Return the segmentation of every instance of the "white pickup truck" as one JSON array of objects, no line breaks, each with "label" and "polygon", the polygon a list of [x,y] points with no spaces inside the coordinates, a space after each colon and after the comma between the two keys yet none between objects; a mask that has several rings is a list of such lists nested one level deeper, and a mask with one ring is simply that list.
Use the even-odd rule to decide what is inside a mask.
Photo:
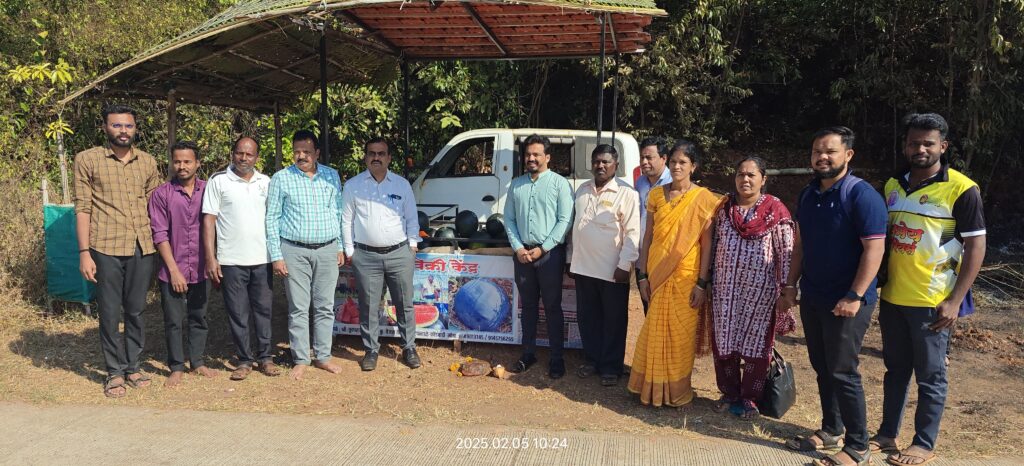
[{"label": "white pickup truck", "polygon": [[[432,218],[439,215],[447,217],[456,215],[452,205],[460,211],[469,210],[477,214],[481,222],[494,213],[502,213],[508,189],[513,178],[522,174],[524,169],[520,148],[521,143],[533,133],[548,137],[551,142],[552,157],[549,168],[569,179],[574,191],[585,181],[592,178],[590,156],[597,144],[597,131],[528,128],[514,129],[474,129],[458,134],[442,148],[412,185],[419,209]],[[614,145],[619,155],[618,177],[632,186],[639,173],[639,150],[637,141],[629,134],[616,131]],[[610,144],[612,132],[604,131],[600,142]]]}]

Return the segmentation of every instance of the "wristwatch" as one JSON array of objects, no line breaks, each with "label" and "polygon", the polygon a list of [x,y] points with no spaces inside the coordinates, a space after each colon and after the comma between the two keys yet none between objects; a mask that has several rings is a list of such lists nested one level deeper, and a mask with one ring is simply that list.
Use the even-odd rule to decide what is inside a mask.
[{"label": "wristwatch", "polygon": [[849,290],[844,297],[844,298],[856,301],[860,301],[863,302],[864,300],[864,296],[860,295],[854,291],[853,290]]}]

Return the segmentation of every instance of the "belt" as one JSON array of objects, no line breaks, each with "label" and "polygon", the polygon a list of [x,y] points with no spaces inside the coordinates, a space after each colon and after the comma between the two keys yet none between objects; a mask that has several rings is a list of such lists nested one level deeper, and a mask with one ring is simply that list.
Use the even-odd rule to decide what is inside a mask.
[{"label": "belt", "polygon": [[283,240],[300,247],[308,249],[319,249],[329,245],[335,242],[335,240],[333,240],[321,243],[305,243],[285,238],[282,238]]},{"label": "belt", "polygon": [[379,254],[386,254],[397,250],[407,245],[409,243],[403,242],[390,246],[381,247],[377,247],[371,246],[356,242],[354,245],[356,249],[362,250]]}]

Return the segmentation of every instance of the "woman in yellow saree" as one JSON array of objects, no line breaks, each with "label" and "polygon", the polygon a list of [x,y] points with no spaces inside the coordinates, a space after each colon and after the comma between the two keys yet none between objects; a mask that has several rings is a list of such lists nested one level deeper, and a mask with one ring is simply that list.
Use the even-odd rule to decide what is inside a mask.
[{"label": "woman in yellow saree", "polygon": [[649,298],[650,306],[634,351],[628,390],[639,395],[641,404],[683,406],[692,400],[691,374],[696,350],[700,310],[705,302],[711,254],[710,235],[704,234],[709,226],[721,197],[691,182],[691,175],[699,165],[700,151],[696,144],[681,139],[671,150],[668,162],[672,183],[651,190],[647,203],[648,208],[647,225],[640,258],[637,265],[640,282],[640,292]]}]

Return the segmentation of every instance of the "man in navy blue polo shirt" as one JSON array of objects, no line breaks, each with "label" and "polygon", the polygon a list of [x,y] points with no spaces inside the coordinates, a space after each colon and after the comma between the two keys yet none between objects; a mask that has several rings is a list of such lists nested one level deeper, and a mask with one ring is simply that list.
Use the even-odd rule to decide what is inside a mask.
[{"label": "man in navy blue polo shirt", "polygon": [[791,269],[778,305],[787,308],[794,306],[798,279],[801,293],[800,311],[810,361],[816,373],[823,414],[821,429],[806,437],[797,437],[786,443],[789,448],[803,451],[834,448],[844,444],[842,451],[825,459],[823,464],[864,464],[869,455],[864,393],[858,368],[861,345],[877,300],[876,277],[883,256],[887,222],[887,211],[884,201],[871,185],[849,173],[848,163],[853,157],[854,133],[849,128],[836,126],[823,129],[814,134],[810,163],[816,177],[800,194],[797,208],[798,228]]}]

